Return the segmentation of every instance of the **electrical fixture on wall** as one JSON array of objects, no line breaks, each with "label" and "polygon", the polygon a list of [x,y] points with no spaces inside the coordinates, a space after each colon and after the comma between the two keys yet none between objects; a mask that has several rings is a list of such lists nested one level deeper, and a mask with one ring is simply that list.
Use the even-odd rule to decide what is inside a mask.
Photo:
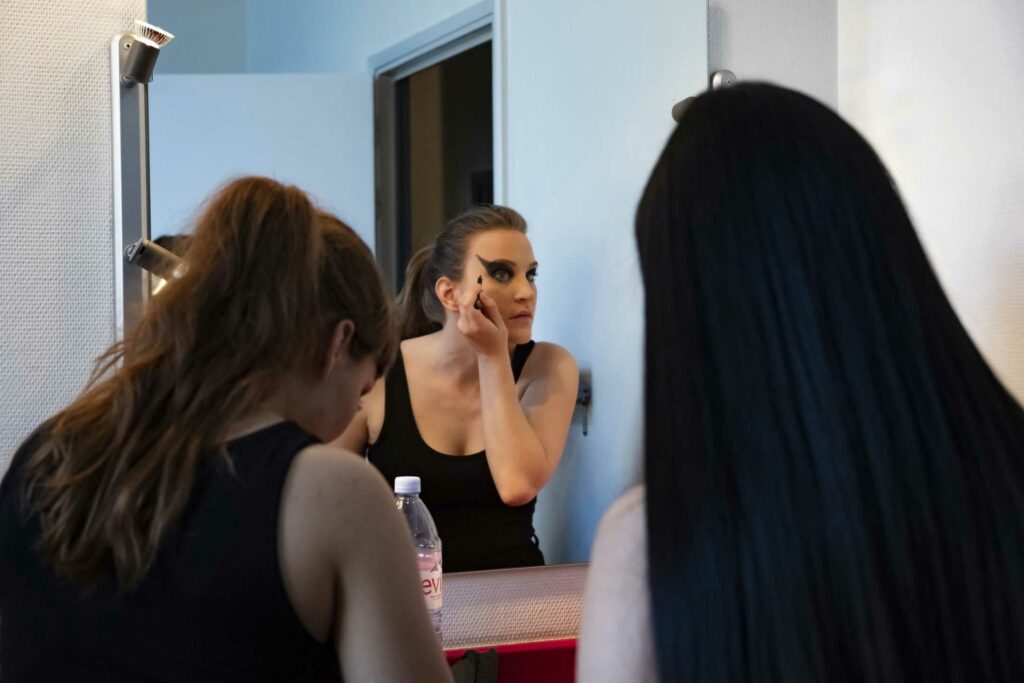
[{"label": "electrical fixture on wall", "polygon": [[115,334],[117,339],[123,338],[125,328],[138,316],[150,290],[148,273],[127,263],[125,246],[148,238],[150,220],[148,118],[148,86],[161,49],[173,39],[173,34],[137,19],[133,30],[116,34],[111,41],[112,148],[113,153],[115,292]]},{"label": "electrical fixture on wall", "polygon": [[179,279],[187,272],[187,264],[179,257],[170,251],[147,239],[140,239],[125,248],[124,258],[127,263],[131,263],[164,280]]},{"label": "electrical fixture on wall", "polygon": [[154,281],[150,294],[158,294],[169,281],[180,279],[187,272],[187,265],[185,261],[170,251],[147,239],[142,238],[126,247],[124,251],[124,259],[126,263],[133,264],[146,271],[152,276]]},{"label": "electrical fixture on wall", "polygon": [[[732,71],[726,70],[717,70],[710,75],[709,80],[709,90],[716,90],[733,86],[739,81],[736,76]],[[684,112],[695,97],[690,96],[676,103],[671,110],[672,117],[676,122],[680,121]]]}]

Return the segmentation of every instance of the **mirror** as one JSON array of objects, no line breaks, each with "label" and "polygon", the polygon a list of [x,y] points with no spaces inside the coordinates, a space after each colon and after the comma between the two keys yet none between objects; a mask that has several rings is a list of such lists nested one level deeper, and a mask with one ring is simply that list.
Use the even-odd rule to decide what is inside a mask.
[{"label": "mirror", "polygon": [[642,410],[642,292],[632,232],[633,212],[648,173],[673,125],[672,104],[707,87],[707,9],[704,1],[615,3],[596,12],[587,1],[412,2],[272,3],[256,0],[149,0],[149,19],[176,34],[175,44],[161,57],[150,93],[152,236],[185,232],[201,201],[224,180],[237,175],[264,174],[298,185],[357,230],[374,250],[389,282],[397,289],[409,255],[434,236],[444,220],[476,201],[492,201],[515,208],[529,223],[528,237],[541,269],[532,338],[557,343],[574,355],[591,400],[577,407],[558,469],[539,494],[533,524],[547,564],[587,561],[600,515],[617,496],[639,480]]},{"label": "mirror", "polygon": [[152,210],[154,234],[182,232],[200,201],[225,178],[244,173],[265,173],[304,187],[359,231],[384,262],[398,240],[381,226],[398,215],[394,203],[378,197],[375,134],[375,77],[429,55],[429,47],[486,34],[491,44],[493,198],[523,213],[542,272],[533,337],[561,344],[573,353],[592,393],[590,410],[577,410],[558,471],[539,496],[534,522],[546,559],[554,563],[586,560],[599,515],[618,494],[638,479],[641,438],[641,289],[634,256],[632,213],[643,182],[670,128],[672,104],[704,89],[708,72],[729,68],[742,80],[766,79],[804,91],[833,106],[874,144],[898,184],[940,278],[986,357],[1015,394],[1024,396],[1024,370],[1019,362],[1016,277],[1022,257],[1017,231],[1007,230],[1020,206],[1013,172],[1019,152],[1004,132],[1021,116],[1014,51],[993,51],[988,36],[1002,36],[1012,22],[1007,9],[950,9],[909,36],[885,4],[812,3],[755,11],[737,0],[642,0],[594,9],[584,1],[496,0],[492,2],[387,0],[278,6],[265,0],[149,0],[150,20],[177,34],[159,61],[151,92]]}]

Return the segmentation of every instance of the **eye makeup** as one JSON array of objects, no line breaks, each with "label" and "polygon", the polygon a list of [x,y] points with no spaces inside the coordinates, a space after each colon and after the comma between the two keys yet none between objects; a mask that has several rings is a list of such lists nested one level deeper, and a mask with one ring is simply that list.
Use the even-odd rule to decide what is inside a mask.
[{"label": "eye makeup", "polygon": [[[515,274],[515,264],[506,260],[500,260],[490,261],[476,254],[477,259],[484,268],[490,278],[500,283],[505,284],[511,281]],[[529,267],[526,273],[526,279],[532,283],[537,273],[537,264],[533,263]]]},{"label": "eye makeup", "polygon": [[[489,278],[502,285],[507,285],[512,282],[516,274],[516,264],[507,260],[488,260],[477,254],[476,257]],[[532,262],[525,271],[525,279],[535,289],[535,280],[537,273],[537,262]],[[479,292],[473,307],[477,309],[482,308]],[[483,275],[479,275],[476,284],[481,287],[482,294]]]},{"label": "eye makeup", "polygon": [[484,268],[488,276],[493,280],[504,283],[510,279],[514,271],[509,262],[500,260],[490,261],[478,255],[477,259]]}]

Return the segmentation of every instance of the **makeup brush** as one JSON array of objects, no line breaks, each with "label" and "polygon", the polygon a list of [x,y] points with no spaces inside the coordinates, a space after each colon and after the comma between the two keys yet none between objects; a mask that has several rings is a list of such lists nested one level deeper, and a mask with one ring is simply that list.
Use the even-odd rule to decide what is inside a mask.
[{"label": "makeup brush", "polygon": [[[480,294],[478,293],[477,297],[474,304],[474,308],[478,310],[482,309],[482,304],[480,298]],[[482,275],[477,278],[477,284],[482,286],[483,280]]]}]

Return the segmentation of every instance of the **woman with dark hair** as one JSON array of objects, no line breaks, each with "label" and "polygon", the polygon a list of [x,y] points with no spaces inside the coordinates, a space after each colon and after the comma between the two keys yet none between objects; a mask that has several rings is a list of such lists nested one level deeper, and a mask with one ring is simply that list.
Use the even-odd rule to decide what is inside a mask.
[{"label": "woman with dark hair", "polygon": [[433,244],[414,255],[407,269],[405,287],[399,298],[399,329],[402,340],[396,362],[385,380],[379,380],[339,443],[353,452],[362,452],[391,481],[398,476],[420,476],[423,488],[422,498],[434,517],[442,543],[445,572],[539,565],[544,562],[532,524],[537,495],[557,469],[576,401],[578,369],[570,353],[556,344],[532,341],[532,323],[537,301],[536,260],[526,233],[526,221],[511,208],[487,205],[472,208],[448,222]]},{"label": "woman with dark hair", "polygon": [[702,95],[687,110],[652,173],[638,211],[636,233],[646,293],[646,486],[632,491],[609,511],[598,534],[585,605],[579,668],[582,680],[744,681],[870,680],[907,681],[1024,680],[1024,412],[984,362],[944,296],[889,176],[870,146],[832,111],[803,95],[768,85],[751,84]]},{"label": "woman with dark hair", "polygon": [[333,680],[339,672],[348,680],[451,680],[420,594],[412,540],[380,475],[360,460],[321,443],[338,437],[356,411],[359,398],[391,364],[396,343],[390,307],[369,249],[349,227],[313,206],[303,191],[263,178],[244,178],[230,183],[214,196],[199,219],[188,250],[189,270],[150,301],[137,324],[99,359],[93,379],[78,398],[35,431],[15,456],[0,489],[0,667],[5,681],[115,681]]}]

